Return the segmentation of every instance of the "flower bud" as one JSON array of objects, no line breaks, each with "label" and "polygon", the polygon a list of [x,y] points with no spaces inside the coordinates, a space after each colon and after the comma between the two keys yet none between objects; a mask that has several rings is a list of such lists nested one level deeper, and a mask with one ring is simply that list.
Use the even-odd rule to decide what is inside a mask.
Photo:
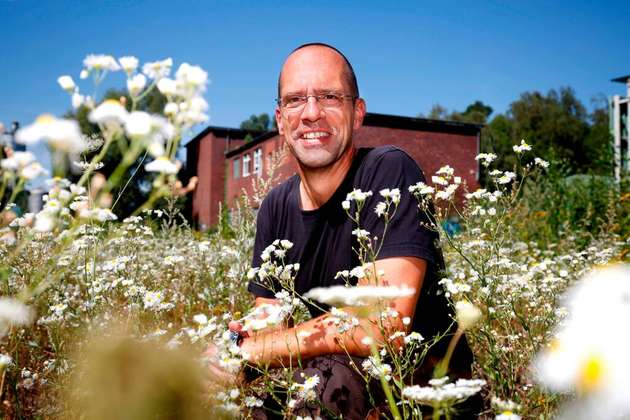
[{"label": "flower bud", "polygon": [[474,326],[482,317],[482,313],[479,308],[478,308],[471,303],[467,301],[458,301],[455,305],[456,314],[456,318],[460,328],[465,330],[470,328]]}]

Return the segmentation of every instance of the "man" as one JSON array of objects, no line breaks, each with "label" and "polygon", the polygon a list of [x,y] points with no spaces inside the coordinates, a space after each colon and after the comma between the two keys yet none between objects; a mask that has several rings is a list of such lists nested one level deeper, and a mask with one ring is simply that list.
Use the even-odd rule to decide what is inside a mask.
[{"label": "man", "polygon": [[[344,284],[336,273],[358,266],[356,235],[351,232],[358,227],[348,218],[341,203],[354,188],[373,192],[373,196],[367,199],[361,217],[361,228],[381,238],[383,234],[383,220],[373,210],[379,200],[379,190],[397,187],[402,193],[396,216],[390,222],[375,264],[376,272],[384,271],[384,284],[412,288],[416,293],[393,300],[392,307],[400,316],[390,318],[391,329],[400,331],[417,330],[427,339],[445,332],[452,322],[444,297],[436,295],[437,281],[436,272],[441,268],[442,258],[435,244],[436,234],[420,224],[427,220],[406,188],[425,179],[416,163],[402,151],[391,146],[373,149],[355,149],[352,135],[361,125],[366,112],[366,102],[360,98],[355,74],[348,60],[335,48],[322,44],[306,44],[293,51],[284,64],[278,82],[278,105],[275,111],[278,130],[298,164],[298,174],[272,190],[262,204],[258,215],[253,267],[261,266],[261,252],[276,239],[286,239],[294,243],[284,259],[289,263],[300,263],[293,288],[302,296],[312,288]],[[341,334],[330,315],[309,304],[313,319],[290,328],[278,328],[253,334],[242,331],[242,326],[233,321],[229,329],[240,332],[242,339],[240,345],[252,364],[276,366],[294,365],[299,357],[303,362],[303,371],[307,376],[318,375],[320,379],[317,391],[321,403],[331,412],[344,418],[364,418],[370,409],[365,383],[352,366],[361,366],[360,360],[370,355],[370,347],[364,339],[367,335],[380,339],[381,332],[369,318],[360,318],[360,325]],[[248,288],[256,296],[256,305],[277,303],[272,290],[253,279]],[[421,373],[421,381],[430,378],[432,368],[445,352],[444,345],[436,345],[428,357],[429,361]],[[464,342],[454,360],[461,371],[470,370],[471,356]],[[358,284],[368,284],[370,279],[358,279]],[[413,319],[410,327],[402,320]]]}]

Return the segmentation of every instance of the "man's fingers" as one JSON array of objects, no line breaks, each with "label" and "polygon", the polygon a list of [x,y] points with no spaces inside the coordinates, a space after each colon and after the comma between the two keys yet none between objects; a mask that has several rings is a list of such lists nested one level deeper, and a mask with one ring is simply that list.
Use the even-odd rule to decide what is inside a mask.
[{"label": "man's fingers", "polygon": [[212,383],[219,384],[225,386],[231,386],[235,384],[237,378],[236,375],[229,372],[218,365],[219,364],[211,363],[208,366],[209,379]]},{"label": "man's fingers", "polygon": [[233,320],[228,323],[228,329],[231,331],[238,332],[241,337],[249,337],[250,335],[248,330],[245,330],[243,324],[239,321],[238,321]]},{"label": "man's fingers", "polygon": [[233,320],[229,322],[228,325],[229,330],[237,332],[241,332],[243,330],[243,326],[239,321]]},{"label": "man's fingers", "polygon": [[218,349],[217,346],[211,343],[210,343],[206,349],[205,353],[204,351],[204,356],[207,358],[211,359],[215,359],[218,353]]}]

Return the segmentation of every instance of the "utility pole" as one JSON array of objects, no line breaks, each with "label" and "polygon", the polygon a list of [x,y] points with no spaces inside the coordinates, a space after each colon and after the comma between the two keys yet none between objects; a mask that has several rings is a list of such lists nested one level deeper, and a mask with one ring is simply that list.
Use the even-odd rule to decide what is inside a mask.
[{"label": "utility pole", "polygon": [[620,182],[622,173],[627,172],[629,168],[630,156],[630,135],[629,137],[630,108],[629,104],[630,100],[630,75],[616,78],[611,80],[613,82],[624,83],[627,87],[627,93],[625,97],[618,95],[614,95],[609,102],[610,129],[613,137],[614,165],[614,175],[616,182]]}]

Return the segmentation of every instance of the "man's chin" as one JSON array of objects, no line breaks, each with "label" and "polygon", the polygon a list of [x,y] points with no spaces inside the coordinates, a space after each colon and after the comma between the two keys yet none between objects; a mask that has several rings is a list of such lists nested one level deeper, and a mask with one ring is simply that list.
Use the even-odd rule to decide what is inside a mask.
[{"label": "man's chin", "polygon": [[305,155],[299,154],[294,155],[298,163],[302,168],[312,170],[319,170],[324,169],[333,165],[336,161],[335,156],[328,154],[322,154],[322,156],[309,156],[307,152]]}]

